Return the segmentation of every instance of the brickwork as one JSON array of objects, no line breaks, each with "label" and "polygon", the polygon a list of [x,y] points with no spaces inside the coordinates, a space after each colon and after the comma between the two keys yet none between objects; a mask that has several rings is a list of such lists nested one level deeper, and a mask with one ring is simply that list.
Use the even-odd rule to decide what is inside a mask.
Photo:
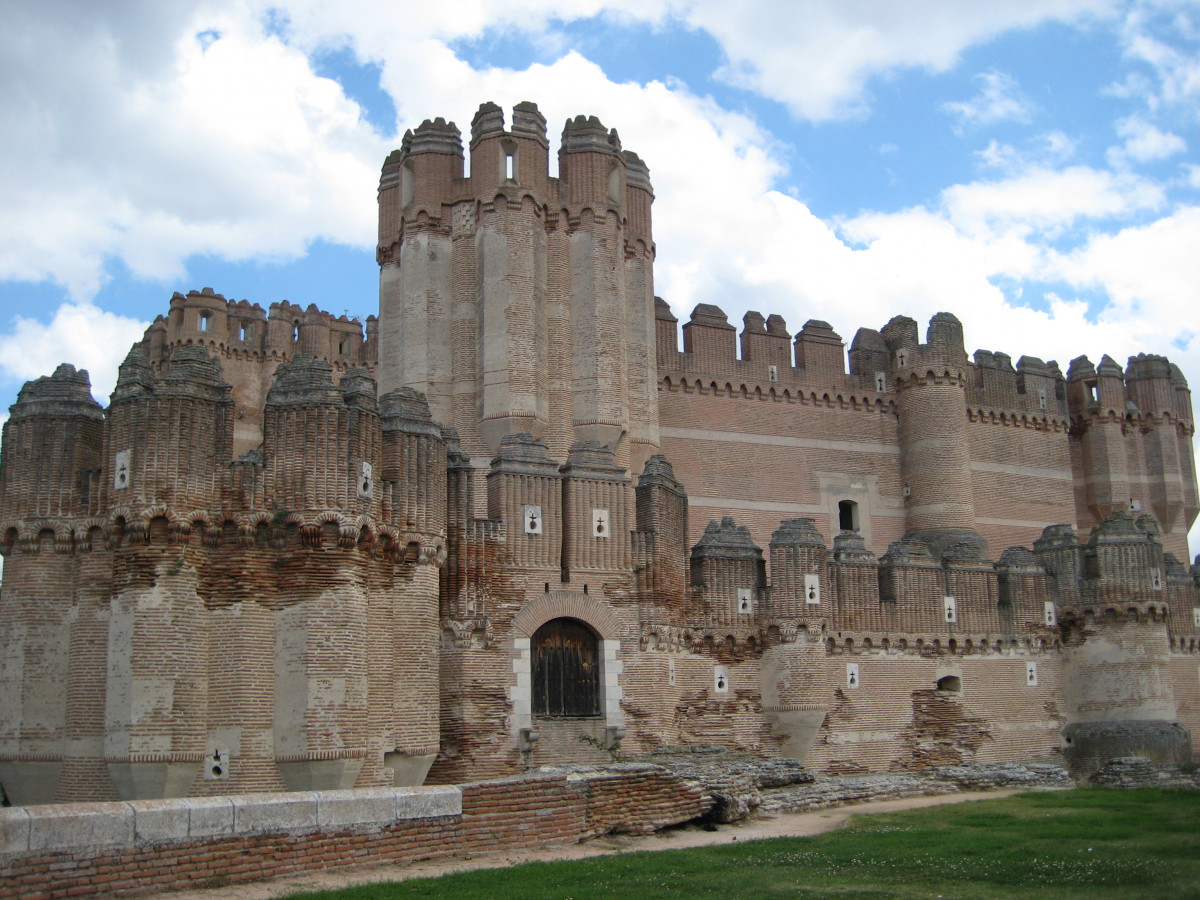
[{"label": "brickwork", "polygon": [[468,784],[419,794],[380,791],[315,793],[214,798],[208,806],[186,801],[85,804],[0,811],[0,897],[42,898],[166,889],[207,881],[229,885],[334,867],[383,866],[465,854],[533,849],[615,832],[646,833],[700,816],[713,802],[698,786],[655,766],[641,765],[575,776],[564,773]]},{"label": "brickwork", "polygon": [[[558,176],[550,177],[546,120],[526,102],[511,112],[484,103],[471,123],[469,177],[459,128],[440,119],[423,122],[384,163],[379,184],[380,319],[363,323],[280,301],[267,310],[205,290],[176,295],[125,360],[107,410],[91,399],[87,374],[67,365],[23,388],[6,424],[0,460],[0,545],[7,557],[0,595],[0,783],[15,804],[376,787],[513,775],[536,765],[700,742],[801,759],[830,774],[1061,756],[1077,732],[1096,760],[1149,740],[1167,757],[1185,745],[1170,736],[1199,725],[1200,568],[1186,564],[1186,533],[1200,508],[1191,445],[1194,425],[1189,388],[1178,369],[1160,356],[1059,363],[980,349],[968,358],[959,320],[939,312],[926,327],[902,315],[845,343],[827,322],[809,319],[794,335],[780,316],[747,312],[740,333],[718,306],[699,304],[683,327],[653,291],[652,187],[646,165],[595,117],[568,120],[561,135]],[[564,683],[587,685],[590,715],[560,718],[534,702],[534,676],[549,659],[537,631],[561,619],[577,623]]]}]

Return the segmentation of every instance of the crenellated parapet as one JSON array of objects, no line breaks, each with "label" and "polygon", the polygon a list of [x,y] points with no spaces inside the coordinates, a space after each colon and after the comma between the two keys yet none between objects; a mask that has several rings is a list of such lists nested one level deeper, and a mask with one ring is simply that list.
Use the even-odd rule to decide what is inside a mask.
[{"label": "crenellated parapet", "polygon": [[1159,523],[1171,552],[1186,553],[1186,533],[1200,510],[1191,445],[1194,427],[1190,393],[1182,373],[1163,356],[1141,354],[1130,358],[1124,370],[1107,354],[1096,367],[1085,356],[1073,359],[1067,375],[1067,396],[1072,440],[1078,448],[1084,491],[1080,519],[1081,527],[1096,526],[1116,511],[1151,512]]},{"label": "crenellated parapet", "polygon": [[547,124],[536,105],[525,101],[513,108],[510,126],[502,109],[491,102],[480,106],[470,128],[470,176],[466,176],[461,135],[455,124],[432,119],[405,135],[401,148],[389,157],[381,173],[378,259],[381,265],[380,384],[385,393],[407,385],[427,395],[435,421],[457,429],[463,448],[475,458],[489,458],[498,452],[505,434],[529,433],[542,439],[560,464],[574,443],[591,440],[610,447],[622,468],[641,463],[657,448],[657,391],[652,362],[653,244],[649,211],[653,196],[647,166],[594,116],[567,120],[560,141],[558,176],[549,175]]},{"label": "crenellated parapet", "polygon": [[235,425],[235,454],[239,457],[262,443],[262,409],[277,366],[302,353],[329,363],[335,381],[357,366],[374,373],[377,356],[377,320],[370,315],[365,323],[346,315],[336,316],[311,304],[306,309],[284,300],[271,304],[268,310],[244,300],[233,301],[207,287],[199,291],[173,294],[168,315],[156,317],[138,345],[154,373],[166,371],[174,354],[182,347],[201,346],[221,362],[224,378],[230,384],[237,409]]}]

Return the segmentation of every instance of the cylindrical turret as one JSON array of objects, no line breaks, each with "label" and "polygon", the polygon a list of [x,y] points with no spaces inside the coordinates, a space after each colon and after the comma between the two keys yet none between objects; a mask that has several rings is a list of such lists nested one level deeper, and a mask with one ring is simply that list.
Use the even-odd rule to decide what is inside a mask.
[{"label": "cylindrical turret", "polygon": [[1123,374],[1118,366],[1106,355],[1098,371],[1084,355],[1071,361],[1067,376],[1068,405],[1072,422],[1072,438],[1079,442],[1086,507],[1080,516],[1080,526],[1087,527],[1102,521],[1114,512],[1129,510],[1131,498],[1125,436],[1126,403],[1124,393]]},{"label": "cylindrical turret", "polygon": [[415,131],[406,133],[400,151],[389,156],[383,168],[379,188],[379,243],[376,256],[380,264],[379,366],[377,374],[381,393],[388,393],[406,385],[425,392],[437,421],[451,422],[449,338],[452,296],[450,207],[462,182],[463,156],[460,133],[455,125],[440,119],[424,122]]},{"label": "cylindrical turret", "polygon": [[3,428],[3,461],[0,465],[0,522],[15,524],[16,520],[73,515],[86,512],[92,499],[88,495],[90,480],[89,473],[101,467],[104,412],[92,396],[88,373],[65,364],[58,366],[53,375],[29,382],[22,388]]},{"label": "cylindrical turret", "polygon": [[[596,117],[579,116],[565,124],[559,156],[560,186],[564,188],[570,242],[572,367],[574,381],[573,424],[576,441],[594,440],[615,450],[620,466],[629,464],[629,448],[625,442],[629,421],[629,384],[621,323],[628,321],[623,219],[625,168],[616,131],[608,131]],[[638,314],[649,316],[652,310],[652,283],[639,287]],[[648,329],[650,323],[637,323]]]},{"label": "cylindrical turret", "polygon": [[793,518],[782,521],[778,529],[773,533],[769,547],[770,559],[770,615],[774,618],[792,618],[827,614],[830,608],[829,597],[822,598],[822,583],[828,553],[823,538],[811,518]]},{"label": "cylindrical turret", "polygon": [[544,120],[534,104],[524,104],[514,112],[514,130],[506,133],[502,111],[494,104],[482,104],[472,125],[472,192],[479,200],[475,237],[476,313],[479,317],[476,383],[479,394],[480,434],[491,452],[496,451],[504,434],[528,432],[541,437],[549,419],[547,323],[547,239],[545,223],[547,160]]},{"label": "cylindrical turret", "polygon": [[900,329],[895,318],[884,329],[884,341],[897,344],[893,356],[901,453],[901,473],[906,487],[906,531],[929,544],[936,557],[953,542],[983,543],[976,533],[965,393],[966,378],[961,326],[949,313],[939,313],[931,320],[927,345],[911,346],[909,329]]},{"label": "cylindrical turret", "polygon": [[691,583],[700,590],[711,622],[716,625],[745,624],[760,620],[763,614],[760,606],[765,585],[765,564],[761,548],[755,545],[747,527],[736,525],[732,517],[725,516],[720,522],[711,521],[699,542],[693,546],[691,554]]}]

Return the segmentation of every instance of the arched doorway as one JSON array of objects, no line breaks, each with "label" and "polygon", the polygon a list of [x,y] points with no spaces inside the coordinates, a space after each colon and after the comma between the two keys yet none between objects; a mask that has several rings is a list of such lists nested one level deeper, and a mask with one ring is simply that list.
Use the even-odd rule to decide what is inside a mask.
[{"label": "arched doorway", "polygon": [[601,715],[599,681],[600,666],[598,637],[585,623],[573,618],[555,618],[538,628],[531,641],[532,669],[532,709],[534,717],[563,718],[596,717]]}]

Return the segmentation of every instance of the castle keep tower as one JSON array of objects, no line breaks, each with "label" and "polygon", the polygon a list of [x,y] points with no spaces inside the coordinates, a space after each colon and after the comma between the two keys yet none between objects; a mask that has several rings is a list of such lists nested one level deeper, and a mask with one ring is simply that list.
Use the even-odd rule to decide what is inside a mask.
[{"label": "castle keep tower", "polygon": [[618,466],[639,468],[657,446],[657,392],[653,354],[653,244],[650,219],[652,191],[646,166],[594,117],[567,121],[561,137],[558,178],[549,175],[546,121],[533,103],[517,104],[508,131],[500,107],[485,102],[471,123],[471,175],[465,178],[461,133],[442,119],[423,122],[384,163],[379,189],[380,333],[380,385],[385,392],[405,385],[426,394],[435,420],[457,428],[463,449],[482,467],[498,452],[504,435],[526,433],[543,440],[552,458],[563,463],[572,444],[591,440],[612,450]]}]

